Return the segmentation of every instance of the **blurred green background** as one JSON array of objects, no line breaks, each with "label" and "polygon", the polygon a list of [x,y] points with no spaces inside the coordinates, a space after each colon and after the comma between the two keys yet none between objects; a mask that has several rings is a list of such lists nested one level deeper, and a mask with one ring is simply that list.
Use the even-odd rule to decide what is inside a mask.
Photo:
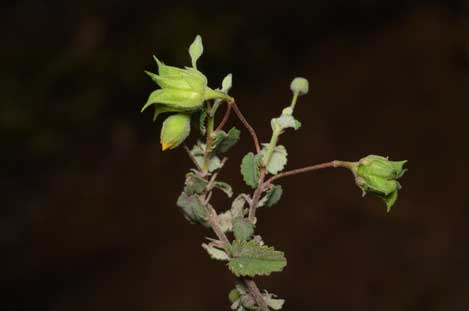
[{"label": "blurred green background", "polygon": [[[196,34],[202,34],[206,51],[199,63],[211,86],[217,87],[227,72],[234,73],[233,96],[264,142],[270,138],[270,118],[277,115],[290,99],[289,83],[294,76],[304,76],[310,80],[310,95],[301,98],[296,112],[304,127],[281,137],[289,152],[289,169],[335,159],[356,160],[372,152],[410,161],[398,202],[388,216],[382,203],[370,197],[362,198],[349,173],[338,169],[284,179],[285,194],[279,206],[261,213],[258,229],[268,244],[285,251],[289,261],[287,269],[268,278],[259,278],[259,285],[287,299],[285,310],[363,310],[455,311],[469,309],[468,227],[467,156],[469,85],[469,6],[467,1],[331,0],[276,2],[244,1],[67,1],[4,1],[1,8],[0,139],[2,145],[0,179],[0,311],[47,310],[228,310],[227,294],[235,281],[222,263],[212,262],[200,246],[208,232],[185,221],[174,204],[191,163],[181,149],[162,153],[158,142],[161,119],[153,125],[150,112],[140,115],[139,110],[155,86],[142,72],[155,69],[152,53],[170,65],[184,66],[190,63],[186,50]],[[246,131],[242,132],[242,142],[235,147],[221,178],[233,180],[235,191],[247,191],[238,172],[241,156],[253,147]],[[229,205],[222,196],[214,198],[220,211]],[[241,127],[235,118],[229,123]]]}]

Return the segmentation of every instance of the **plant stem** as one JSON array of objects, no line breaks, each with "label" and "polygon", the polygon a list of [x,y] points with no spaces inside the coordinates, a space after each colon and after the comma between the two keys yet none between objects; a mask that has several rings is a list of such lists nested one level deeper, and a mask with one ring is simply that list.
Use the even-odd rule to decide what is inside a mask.
[{"label": "plant stem", "polygon": [[267,148],[267,150],[264,156],[263,161],[265,167],[267,167],[269,163],[272,156],[274,150],[277,144],[280,133],[281,135],[281,130],[274,130],[272,134],[271,139]]},{"label": "plant stem", "polygon": [[198,171],[202,173],[202,169],[199,164],[196,160],[194,156],[192,154],[190,150],[187,146],[188,145],[183,145],[184,149],[187,153],[189,157],[197,169]]},{"label": "plant stem", "polygon": [[227,108],[225,112],[224,116],[222,120],[219,124],[215,130],[216,131],[217,131],[221,130],[228,120],[232,109],[233,102],[229,102],[227,105]]},{"label": "plant stem", "polygon": [[209,164],[211,153],[210,148],[211,150],[212,140],[212,135],[214,127],[214,116],[208,113],[207,118],[207,132],[206,145],[205,152],[203,169],[203,173],[207,173],[209,168]]},{"label": "plant stem", "polygon": [[234,111],[240,120],[249,132],[251,135],[256,149],[256,153],[259,153],[260,151],[260,147],[256,132],[255,131],[245,118],[239,109],[239,108],[235,102],[234,101],[230,103],[232,103],[232,107]]},{"label": "plant stem", "polygon": [[[245,285],[248,289],[250,294],[255,300],[257,304],[261,309],[263,311],[270,311],[257,285],[253,279],[249,278],[239,278]],[[208,222],[212,230],[218,238],[224,245],[224,249],[229,253],[229,248],[230,242],[218,223],[218,219],[216,211],[212,209],[209,217]]]},{"label": "plant stem", "polygon": [[250,293],[253,297],[255,300],[257,304],[261,309],[263,311],[269,311],[269,309],[259,289],[253,279],[248,278],[244,278],[243,280]]},{"label": "plant stem", "polygon": [[291,107],[292,111],[292,113],[294,109],[297,102],[297,101],[299,94],[298,92],[295,92],[292,99],[290,107]]},{"label": "plant stem", "polygon": [[256,221],[256,214],[257,206],[258,204],[263,191],[265,189],[264,185],[264,181],[266,174],[266,169],[263,165],[260,169],[260,173],[259,178],[258,185],[253,195],[252,200],[250,204],[248,219],[253,225]]},{"label": "plant stem", "polygon": [[317,170],[328,168],[334,168],[341,167],[351,169],[353,162],[348,162],[335,160],[333,161],[327,162],[315,165],[305,167],[287,171],[284,172],[276,175],[270,178],[266,181],[265,181],[263,186],[265,187],[272,183],[273,181],[286,177],[290,176],[304,173]]}]

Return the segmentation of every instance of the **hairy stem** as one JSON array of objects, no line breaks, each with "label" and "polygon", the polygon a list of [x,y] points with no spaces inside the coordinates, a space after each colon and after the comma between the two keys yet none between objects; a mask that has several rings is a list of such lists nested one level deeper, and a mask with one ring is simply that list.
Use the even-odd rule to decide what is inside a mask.
[{"label": "hairy stem", "polygon": [[264,185],[264,181],[266,174],[266,169],[263,165],[260,169],[260,173],[259,178],[258,185],[255,191],[254,192],[250,205],[248,218],[251,223],[255,223],[256,221],[256,213],[258,204],[261,196],[265,188]]},{"label": "hairy stem", "polygon": [[[240,278],[241,282],[245,284],[248,289],[250,294],[255,300],[257,304],[261,309],[263,311],[270,311],[257,285],[253,279],[249,278]],[[216,211],[212,209],[209,217],[208,222],[212,230],[218,238],[223,244],[225,249],[229,254],[229,248],[230,242],[226,235],[221,228],[219,224],[217,215]]]},{"label": "hairy stem", "polygon": [[240,120],[249,132],[251,135],[256,149],[256,153],[258,153],[260,152],[260,148],[259,141],[257,137],[257,135],[254,129],[248,122],[245,118],[244,116],[239,109],[236,103],[233,100],[232,105],[232,107],[234,111]]},{"label": "hairy stem", "polygon": [[276,180],[286,177],[290,176],[309,172],[327,168],[334,168],[341,167],[350,169],[353,163],[349,162],[335,160],[333,161],[327,162],[315,165],[305,167],[291,170],[278,174],[270,178],[266,181],[264,183],[264,187],[268,186],[270,184]]},{"label": "hairy stem", "polygon": [[216,131],[218,131],[222,129],[228,120],[231,113],[233,102],[229,102],[227,105],[227,107],[224,115],[222,120],[219,124],[215,130]]},{"label": "hairy stem", "polygon": [[212,136],[213,131],[214,127],[214,116],[209,114],[208,113],[207,122],[207,133],[206,146],[206,150],[204,158],[203,173],[207,173],[208,172],[210,157],[211,157],[211,153],[210,151],[213,139]]},{"label": "hairy stem", "polygon": [[199,164],[196,160],[194,156],[192,154],[190,150],[187,146],[188,145],[183,145],[184,149],[195,166],[200,173],[202,173],[202,169]]}]

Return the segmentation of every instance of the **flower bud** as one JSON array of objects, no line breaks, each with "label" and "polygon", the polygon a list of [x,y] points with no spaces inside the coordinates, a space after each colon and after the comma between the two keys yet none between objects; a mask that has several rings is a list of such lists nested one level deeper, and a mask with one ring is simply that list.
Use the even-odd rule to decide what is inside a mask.
[{"label": "flower bud", "polygon": [[299,95],[303,95],[308,93],[309,91],[309,82],[305,78],[299,77],[297,77],[293,79],[291,83],[290,88],[293,93],[297,93]]},{"label": "flower bud", "polygon": [[188,136],[190,132],[190,114],[179,113],[170,116],[164,121],[162,126],[160,139],[163,151],[169,149],[173,149],[181,144]]},{"label": "flower bud", "polygon": [[158,74],[146,71],[152,80],[162,88],[151,93],[146,103],[141,110],[142,112],[151,105],[155,105],[154,121],[160,113],[167,112],[180,112],[191,113],[201,109],[204,101],[212,99],[218,99],[232,101],[233,98],[221,91],[214,90],[207,86],[207,77],[196,68],[196,62],[203,52],[203,47],[201,37],[197,36],[189,49],[193,67],[180,68],[166,65],[155,57],[154,58],[158,66]]},{"label": "flower bud", "polygon": [[356,178],[356,183],[362,190],[364,195],[367,193],[371,193],[380,197],[385,201],[387,208],[388,213],[397,199],[398,191],[401,187],[397,179],[401,178],[407,170],[403,168],[404,164],[408,161],[391,161],[386,157],[374,155],[370,155],[361,159],[359,162],[352,166],[352,170]]}]

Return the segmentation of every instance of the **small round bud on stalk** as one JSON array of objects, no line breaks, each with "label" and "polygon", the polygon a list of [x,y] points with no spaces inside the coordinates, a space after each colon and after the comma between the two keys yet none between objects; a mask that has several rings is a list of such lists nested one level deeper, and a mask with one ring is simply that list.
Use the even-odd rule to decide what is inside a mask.
[{"label": "small round bud on stalk", "polygon": [[299,95],[304,95],[308,93],[309,91],[309,83],[307,79],[301,77],[297,77],[293,79],[290,85],[290,88],[293,93],[297,93]]},{"label": "small round bud on stalk", "polygon": [[169,116],[164,122],[162,127],[160,139],[163,151],[169,149],[173,149],[181,144],[188,136],[190,132],[190,116],[191,115],[187,114],[180,113]]}]

